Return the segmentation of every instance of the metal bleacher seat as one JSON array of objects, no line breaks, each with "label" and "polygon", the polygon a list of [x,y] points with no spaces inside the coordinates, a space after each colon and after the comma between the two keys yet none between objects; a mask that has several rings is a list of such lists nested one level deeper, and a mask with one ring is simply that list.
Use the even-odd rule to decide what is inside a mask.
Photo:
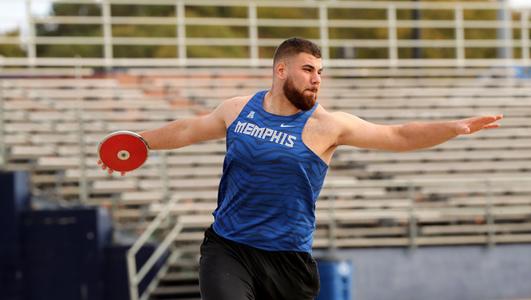
[{"label": "metal bleacher seat", "polygon": [[[384,124],[462,118],[484,113],[503,113],[502,128],[455,139],[431,149],[404,153],[396,153],[341,147],[336,151],[316,206],[317,221],[313,247],[317,249],[356,247],[412,247],[434,245],[459,245],[531,242],[531,190],[521,178],[529,178],[531,139],[529,128],[530,105],[523,95],[528,94],[531,84],[524,80],[494,80],[479,78],[481,71],[464,69],[381,70],[327,69],[319,101],[326,109],[346,111],[373,122]],[[167,151],[151,152],[145,165],[123,177],[117,174],[109,175],[98,167],[96,151],[99,141],[108,133],[115,130],[143,130],[158,127],[172,120],[207,112],[228,97],[252,93],[268,86],[270,70],[234,69],[227,72],[216,70],[176,69],[172,70],[141,70],[124,84],[116,79],[51,80],[15,80],[6,85],[11,91],[4,93],[4,144],[6,148],[7,168],[31,170],[33,192],[37,195],[51,195],[62,203],[69,202],[109,207],[117,231],[142,232],[158,214],[164,211],[168,201],[178,198],[178,203],[170,208],[171,218],[160,226],[161,233],[168,231],[177,223],[183,227],[172,243],[186,257],[170,267],[189,271],[168,273],[167,278],[197,278],[197,257],[204,230],[213,222],[212,212],[217,204],[218,188],[226,145],[224,139]],[[171,292],[160,288],[159,295]]]},{"label": "metal bleacher seat", "polygon": [[[516,224],[527,224],[528,189],[522,184],[496,184],[487,193],[481,184],[465,186],[444,183],[459,177],[475,177],[479,180],[488,180],[491,175],[506,179],[522,177],[529,169],[531,141],[528,128],[529,105],[522,96],[529,93],[530,83],[524,80],[495,80],[479,78],[482,70],[426,69],[413,70],[332,69],[326,70],[320,102],[329,109],[351,112],[370,121],[389,124],[418,120],[450,119],[484,113],[504,113],[503,128],[468,137],[461,137],[431,149],[409,153],[390,153],[340,147],[336,153],[317,205],[318,220],[315,247],[328,247],[334,234],[336,246],[407,245],[411,242],[411,223],[414,219],[418,228],[417,244],[458,243],[485,241],[485,224],[474,224],[486,218],[485,207],[489,207],[492,217]],[[173,208],[175,215],[183,218],[190,231],[179,237],[180,241],[200,241],[197,229],[206,227],[212,219],[210,214],[215,206],[225,147],[224,141],[215,141],[151,155],[143,167],[122,177],[108,175],[97,167],[96,147],[104,135],[113,130],[142,130],[157,127],[169,121],[207,111],[228,97],[251,93],[268,86],[270,70],[232,69],[228,72],[198,69],[150,70],[128,70],[135,79],[122,83],[118,79],[32,80],[4,80],[3,104],[5,109],[5,142],[8,148],[8,166],[34,169],[33,181],[37,188],[57,188],[59,196],[72,202],[79,198],[81,181],[87,180],[88,203],[111,205],[115,219],[121,226],[138,229],[157,213],[169,197],[180,197],[183,202]],[[512,234],[514,241],[525,239],[526,230]],[[440,184],[424,184],[421,179],[439,180]],[[499,232],[511,233],[511,226],[499,227]],[[80,166],[81,158],[86,166],[82,173]],[[471,236],[470,230],[483,237]]]}]

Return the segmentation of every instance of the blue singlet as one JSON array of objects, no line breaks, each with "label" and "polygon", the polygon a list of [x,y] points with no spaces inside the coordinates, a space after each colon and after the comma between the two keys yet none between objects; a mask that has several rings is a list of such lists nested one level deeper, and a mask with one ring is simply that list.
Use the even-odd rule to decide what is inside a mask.
[{"label": "blue singlet", "polygon": [[244,107],[237,118],[227,129],[227,151],[223,167],[223,173],[219,187],[218,206],[213,214],[215,219],[213,226],[216,233],[228,239],[260,249],[272,251],[286,251],[311,252],[315,222],[315,203],[321,190],[328,167],[326,163],[302,142],[302,131],[307,121],[317,107],[317,103],[309,111],[301,111],[291,116],[280,116],[269,113],[263,109],[263,101],[267,91],[261,91],[254,95]]}]

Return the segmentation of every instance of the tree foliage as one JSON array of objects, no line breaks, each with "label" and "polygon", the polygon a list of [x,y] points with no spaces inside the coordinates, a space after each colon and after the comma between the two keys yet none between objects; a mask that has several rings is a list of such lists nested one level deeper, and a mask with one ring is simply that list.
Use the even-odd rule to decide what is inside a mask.
[{"label": "tree foliage", "polygon": [[[328,33],[331,40],[388,40],[387,9],[360,9],[330,8],[327,15],[330,20],[381,20],[381,26],[365,28],[331,27]],[[260,19],[288,19],[315,20],[315,27],[292,27],[262,26],[258,27],[258,37],[265,39],[282,39],[293,36],[298,36],[317,40],[321,37],[318,22],[319,10],[315,8],[290,8],[258,7],[257,14]],[[118,38],[174,38],[178,35],[177,24],[152,25],[114,24],[111,27],[112,36]],[[104,28],[99,24],[39,24],[36,28],[36,35],[42,37],[64,37],[68,36],[98,38],[103,42]],[[104,57],[103,44],[82,45],[63,45],[45,44],[37,46],[37,56],[42,57]],[[114,57],[142,57],[169,58],[178,56],[178,45],[123,45],[116,43],[112,49]],[[148,17],[175,18],[176,10],[174,5],[135,5],[111,4],[111,15],[118,17]],[[187,25],[186,36],[190,38],[247,38],[249,34],[247,26],[233,26]],[[244,3],[241,7],[188,5],[185,12],[187,18],[238,18],[247,19],[248,11]],[[248,46],[187,46],[187,57],[246,57],[250,54]],[[406,27],[398,27],[397,32],[398,39],[449,40],[455,39],[455,30],[451,28],[425,28],[418,30]],[[72,16],[101,17],[103,12],[99,4],[54,3],[49,14],[53,16]],[[331,48],[331,58],[349,57],[356,58],[388,58],[388,48],[371,48],[345,46]],[[454,10],[429,10],[397,9],[397,20],[454,20]],[[438,48],[434,47],[417,50],[410,48],[399,48],[399,58],[411,58],[417,55],[426,58],[454,58],[456,54],[454,48]],[[464,10],[464,20],[497,21],[497,10]],[[465,30],[465,39],[496,39],[497,33],[495,29],[469,28]],[[467,58],[487,58],[496,56],[496,48],[466,48]],[[0,45],[0,55],[13,57],[25,55],[25,50],[17,45]],[[271,57],[275,47],[260,47],[260,57]],[[11,36],[19,36],[18,30],[5,34]],[[519,39],[519,29],[514,29],[514,37]]]}]

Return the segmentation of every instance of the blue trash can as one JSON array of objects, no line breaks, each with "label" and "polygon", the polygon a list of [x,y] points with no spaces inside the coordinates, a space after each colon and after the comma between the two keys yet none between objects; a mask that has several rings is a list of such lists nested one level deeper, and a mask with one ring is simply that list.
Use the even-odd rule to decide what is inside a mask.
[{"label": "blue trash can", "polygon": [[531,77],[531,68],[530,68],[526,66],[518,66],[514,67],[514,75],[516,78],[525,79],[530,79]]},{"label": "blue trash can", "polygon": [[351,262],[346,260],[326,259],[317,259],[318,267],[320,278],[320,291],[317,300],[352,300],[353,267]]}]

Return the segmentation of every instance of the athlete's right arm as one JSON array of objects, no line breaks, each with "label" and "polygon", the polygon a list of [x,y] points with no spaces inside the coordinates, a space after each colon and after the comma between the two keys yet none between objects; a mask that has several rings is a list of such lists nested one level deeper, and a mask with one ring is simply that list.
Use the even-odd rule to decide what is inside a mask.
[{"label": "athlete's right arm", "polygon": [[171,149],[180,148],[189,145],[204,141],[222,138],[225,137],[226,129],[239,113],[238,107],[241,101],[244,97],[237,97],[222,102],[218,107],[208,114],[185,119],[177,120],[173,121],[162,127],[156,129],[143,131],[139,133],[147,143],[150,149],[154,150]]}]

